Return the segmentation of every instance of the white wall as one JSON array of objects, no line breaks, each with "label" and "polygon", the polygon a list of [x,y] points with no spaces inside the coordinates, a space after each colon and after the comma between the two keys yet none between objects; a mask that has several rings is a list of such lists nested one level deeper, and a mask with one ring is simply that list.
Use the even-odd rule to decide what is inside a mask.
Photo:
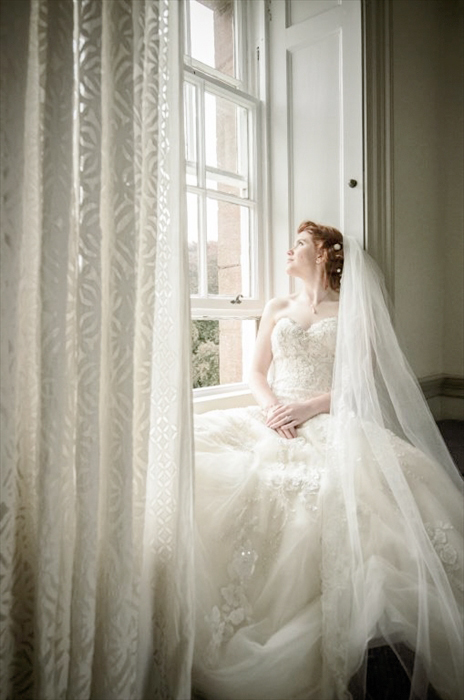
[{"label": "white wall", "polygon": [[394,194],[395,292],[396,323],[403,346],[416,374],[420,377],[442,374],[464,375],[463,309],[464,305],[464,211],[463,98],[462,0],[392,0],[393,102],[394,160],[393,164]]},{"label": "white wall", "polygon": [[443,124],[442,176],[443,194],[443,224],[439,232],[439,239],[446,254],[445,259],[444,300],[445,304],[444,325],[443,372],[453,375],[464,375],[464,76],[464,1],[445,3],[444,20],[444,31],[442,35],[443,68],[439,93],[440,105],[440,118]]}]

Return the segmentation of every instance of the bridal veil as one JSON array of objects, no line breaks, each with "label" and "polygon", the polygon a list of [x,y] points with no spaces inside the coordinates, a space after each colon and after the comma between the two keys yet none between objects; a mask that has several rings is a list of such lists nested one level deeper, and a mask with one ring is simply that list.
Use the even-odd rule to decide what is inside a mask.
[{"label": "bridal veil", "polygon": [[[440,673],[453,677],[457,698],[462,692],[462,661],[464,657],[462,615],[462,603],[455,591],[462,592],[462,579],[451,587],[449,574],[455,575],[457,551],[440,533],[452,528],[445,523],[426,522],[405,474],[410,454],[422,453],[425,479],[428,464],[440,464],[443,477],[436,486],[443,506],[451,499],[456,513],[456,499],[462,496],[463,482],[449,454],[414,376],[400,348],[391,322],[382,279],[375,264],[355,240],[345,237],[336,355],[333,382],[330,433],[328,437],[326,476],[323,486],[322,577],[324,696],[349,697],[364,693],[367,650],[369,646],[390,645],[411,678],[411,698],[426,698],[430,667],[433,663],[431,636],[438,637],[443,651],[435,681],[436,689],[440,693]],[[387,493],[402,531],[401,558],[394,570],[381,548],[388,548],[388,532],[382,532],[382,514],[375,512],[375,497],[372,513],[364,513],[356,499],[362,472],[358,466],[367,461],[376,465],[380,488]],[[365,557],[366,528],[368,539],[376,539],[375,556]],[[388,604],[382,608],[383,590],[396,587],[396,598],[388,597]],[[355,670],[355,683],[346,691]],[[396,580],[398,570],[404,572],[400,582]],[[417,475],[418,489],[422,475]]]}]

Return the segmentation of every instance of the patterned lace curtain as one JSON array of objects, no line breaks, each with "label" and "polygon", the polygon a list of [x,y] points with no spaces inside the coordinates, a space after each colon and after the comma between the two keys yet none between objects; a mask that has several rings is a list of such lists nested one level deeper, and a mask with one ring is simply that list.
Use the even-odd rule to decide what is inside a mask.
[{"label": "patterned lace curtain", "polygon": [[189,367],[189,315],[186,252],[183,239],[183,141],[181,111],[181,2],[173,0],[7,0],[2,3],[2,435],[1,536],[2,696],[6,698],[119,700],[189,697],[193,633],[192,556],[192,424]]}]

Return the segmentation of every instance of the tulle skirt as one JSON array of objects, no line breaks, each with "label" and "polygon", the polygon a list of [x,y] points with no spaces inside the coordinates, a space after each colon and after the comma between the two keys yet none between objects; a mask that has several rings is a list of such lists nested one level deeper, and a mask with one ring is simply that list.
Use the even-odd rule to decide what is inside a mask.
[{"label": "tulle skirt", "polygon": [[[324,499],[331,497],[325,473],[327,436],[332,418],[327,415],[316,416],[299,429],[297,439],[285,440],[266,427],[258,407],[212,412],[196,417],[196,634],[193,675],[194,687],[209,700],[330,700],[341,694],[327,679],[323,639],[323,578],[321,574]],[[366,444],[357,474],[356,496],[361,536],[365,598],[362,602],[362,624],[351,640],[357,652],[377,644],[404,644],[414,651],[414,641],[417,637],[417,565],[404,545],[405,528],[376,465],[372,447]],[[437,465],[398,438],[393,439],[425,529],[446,574],[451,590],[462,611],[463,585],[463,514],[460,494]],[[428,601],[430,655],[424,660],[427,676],[442,698],[460,700],[463,690],[462,682],[450,656],[446,631],[441,623],[440,605],[431,592]],[[354,653],[349,675],[358,671],[360,653]]]}]

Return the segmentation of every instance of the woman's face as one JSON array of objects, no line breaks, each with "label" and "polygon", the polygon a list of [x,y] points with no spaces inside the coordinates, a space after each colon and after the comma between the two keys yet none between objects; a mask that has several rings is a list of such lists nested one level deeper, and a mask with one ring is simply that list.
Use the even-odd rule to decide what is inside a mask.
[{"label": "woman's face", "polygon": [[320,254],[318,248],[315,244],[313,238],[310,233],[304,231],[298,235],[293,246],[287,252],[287,259],[286,272],[291,275],[298,276],[305,276],[313,271],[316,266],[316,261]]}]

